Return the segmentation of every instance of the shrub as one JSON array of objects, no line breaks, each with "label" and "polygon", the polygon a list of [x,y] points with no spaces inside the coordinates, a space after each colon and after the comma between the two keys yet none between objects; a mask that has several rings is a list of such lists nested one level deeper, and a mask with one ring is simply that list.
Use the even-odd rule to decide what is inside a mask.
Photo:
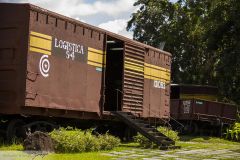
[{"label": "shrub", "polygon": [[107,133],[103,135],[99,135],[98,137],[100,148],[100,150],[110,150],[114,148],[114,147],[119,145],[120,143],[120,139],[110,135]]},{"label": "shrub", "polygon": [[240,141],[240,123],[236,122],[235,124],[234,122],[234,125],[227,129],[226,133],[225,134],[225,138],[228,139],[236,141]]},{"label": "shrub", "polygon": [[89,130],[83,131],[79,129],[68,129],[60,128],[59,130],[55,130],[50,133],[50,135],[54,142],[54,147],[56,152],[66,153],[87,152],[91,151],[108,150],[112,149],[120,144],[120,140],[117,138],[108,134],[100,135],[98,136],[92,135],[92,130]]},{"label": "shrub", "polygon": [[140,146],[146,148],[154,148],[155,147],[154,143],[153,143],[148,139],[139,133],[138,132],[136,136],[134,136],[134,141],[138,143],[139,143]]},{"label": "shrub", "polygon": [[[134,141],[138,143],[139,143],[140,146],[146,148],[154,148],[155,146],[155,144],[151,142],[151,141],[142,135],[138,133],[137,136],[134,137]],[[171,139],[175,141],[178,141],[180,139],[178,135],[178,132],[172,130],[166,127],[163,127],[161,126],[157,128],[157,130]]]},{"label": "shrub", "polygon": [[178,136],[178,132],[172,130],[166,127],[163,127],[161,126],[157,128],[159,132],[160,132],[171,139],[175,141],[177,141],[181,138]]}]

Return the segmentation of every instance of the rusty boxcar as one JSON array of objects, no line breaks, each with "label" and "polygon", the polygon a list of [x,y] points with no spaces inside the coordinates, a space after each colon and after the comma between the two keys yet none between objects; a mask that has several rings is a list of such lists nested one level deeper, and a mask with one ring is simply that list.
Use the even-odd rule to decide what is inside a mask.
[{"label": "rusty boxcar", "polygon": [[234,123],[237,117],[237,107],[236,105],[219,102],[217,101],[218,89],[212,86],[188,85],[180,85],[173,84],[171,87],[171,104],[170,111],[171,117],[184,124],[185,126],[185,130],[188,132],[196,133],[200,131],[205,132],[211,131],[212,132],[218,132],[224,125],[228,125]]},{"label": "rusty boxcar", "polygon": [[166,52],[107,31],[78,21],[30,4],[16,4],[0,3],[0,10],[0,113],[3,115],[9,115],[31,117],[37,116],[46,117],[59,117],[83,119],[104,119],[112,111],[130,112],[140,117],[165,119],[169,118],[169,111],[171,54]]}]

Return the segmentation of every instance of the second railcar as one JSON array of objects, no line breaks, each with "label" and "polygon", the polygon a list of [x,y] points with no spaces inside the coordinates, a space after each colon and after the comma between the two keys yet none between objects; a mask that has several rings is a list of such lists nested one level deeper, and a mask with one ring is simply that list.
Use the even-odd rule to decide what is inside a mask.
[{"label": "second railcar", "polygon": [[186,133],[211,133],[209,132],[216,133],[220,133],[219,131],[224,127],[229,125],[235,122],[237,117],[237,107],[236,105],[219,102],[217,100],[218,89],[216,87],[210,86],[191,85],[181,84],[178,85],[174,83],[171,87],[171,101],[170,114],[172,118],[178,121],[183,124],[184,124],[185,128],[184,128]]}]

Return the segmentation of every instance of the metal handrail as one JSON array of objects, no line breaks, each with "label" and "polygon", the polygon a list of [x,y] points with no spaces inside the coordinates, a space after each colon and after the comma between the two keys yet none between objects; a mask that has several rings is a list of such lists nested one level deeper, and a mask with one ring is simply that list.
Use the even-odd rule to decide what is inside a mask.
[{"label": "metal handrail", "polygon": [[177,120],[170,116],[170,119],[174,120],[176,122],[182,127],[183,127],[185,126],[181,123],[177,121]]},{"label": "metal handrail", "polygon": [[119,102],[118,104],[119,100],[118,93],[120,92],[123,96],[124,92],[118,89],[115,89],[117,93],[117,112],[118,110],[118,106]]},{"label": "metal handrail", "polygon": [[174,120],[177,124],[181,126],[182,127],[177,128],[178,131],[181,131],[184,127],[185,126],[181,123],[177,121],[177,120],[170,116],[170,119]]}]

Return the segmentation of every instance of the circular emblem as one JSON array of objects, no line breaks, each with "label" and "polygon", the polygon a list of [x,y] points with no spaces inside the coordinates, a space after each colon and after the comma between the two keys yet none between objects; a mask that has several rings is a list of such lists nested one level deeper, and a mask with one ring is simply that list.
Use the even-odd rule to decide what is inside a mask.
[{"label": "circular emblem", "polygon": [[39,66],[40,74],[41,72],[42,76],[47,77],[49,76],[49,73],[48,73],[50,69],[50,63],[48,59],[48,55],[43,55],[40,60],[39,62]]}]

